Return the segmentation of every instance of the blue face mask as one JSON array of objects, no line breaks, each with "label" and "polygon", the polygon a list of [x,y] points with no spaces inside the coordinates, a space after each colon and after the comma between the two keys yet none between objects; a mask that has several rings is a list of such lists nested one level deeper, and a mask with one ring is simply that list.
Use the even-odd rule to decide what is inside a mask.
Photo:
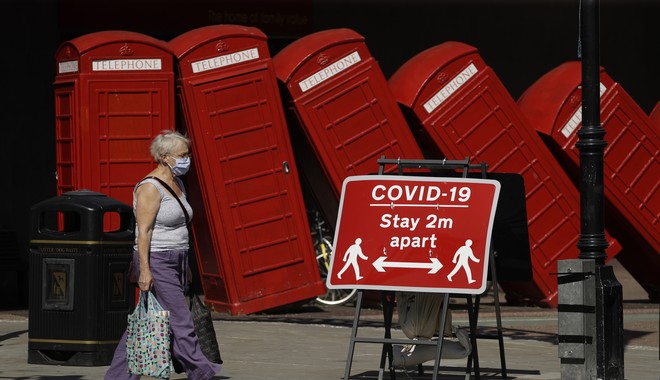
[{"label": "blue face mask", "polygon": [[172,172],[175,176],[180,176],[185,175],[188,171],[190,167],[191,162],[190,157],[185,157],[187,158],[175,158],[175,164],[173,167],[168,164],[171,168]]}]

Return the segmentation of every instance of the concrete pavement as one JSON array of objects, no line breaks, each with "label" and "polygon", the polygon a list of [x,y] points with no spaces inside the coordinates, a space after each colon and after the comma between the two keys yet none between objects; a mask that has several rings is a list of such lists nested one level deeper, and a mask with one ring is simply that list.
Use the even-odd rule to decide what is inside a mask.
[{"label": "concrete pavement", "polygon": [[[254,380],[258,379],[307,380],[338,380],[344,378],[355,306],[340,306],[328,307],[309,303],[275,311],[245,316],[232,316],[214,313],[214,323],[224,363],[221,373],[213,379]],[[508,378],[522,380],[560,379],[560,366],[557,343],[557,310],[502,305],[501,315],[505,340],[504,349]],[[631,380],[660,380],[660,356],[659,345],[660,313],[658,305],[646,302],[635,293],[630,293],[631,283],[626,293],[626,277],[617,272],[617,277],[624,286],[624,352],[625,378]],[[79,380],[101,379],[107,367],[83,367],[27,364],[28,325],[27,310],[13,311],[0,311],[0,379]],[[356,343],[350,379],[378,379],[381,344]],[[500,353],[497,340],[478,339],[478,353],[482,379],[501,379]],[[362,308],[358,337],[382,338],[384,332],[382,311],[374,308]],[[442,359],[439,379],[465,379],[466,359]],[[484,298],[479,319],[479,329],[487,330],[495,326],[493,303]],[[433,361],[424,363],[424,376],[418,375],[416,368],[396,371],[396,379],[431,379]],[[468,325],[466,312],[453,311],[453,325],[464,327]],[[398,327],[395,311],[393,326],[394,338],[405,338]],[[186,376],[176,375],[171,379],[184,379]],[[386,370],[384,378],[389,380],[389,374]]]},{"label": "concrete pavement", "polygon": [[[216,315],[215,326],[224,363],[222,372],[214,379],[296,379],[337,380],[343,378],[350,340],[352,317],[341,314],[350,311],[350,307],[337,307],[341,310],[324,310],[310,305],[302,308],[304,312],[236,317]],[[505,339],[505,356],[508,375],[513,379],[560,379],[560,366],[556,341],[556,312],[537,309],[528,313],[503,307],[502,314]],[[78,379],[101,379],[107,367],[81,367],[27,364],[28,323],[27,312],[0,313],[0,379]],[[626,339],[624,358],[626,378],[632,380],[660,380],[660,354],[657,341],[658,317],[657,304],[652,306],[624,310],[624,323],[630,339]],[[356,343],[351,372],[351,379],[377,379],[381,344]],[[499,349],[496,340],[479,339],[478,350],[482,379],[501,379]],[[357,336],[383,338],[382,314],[377,310],[364,310]],[[466,359],[442,359],[440,380],[464,378]],[[426,362],[424,376],[418,376],[416,369],[396,372],[399,379],[430,379],[433,362]],[[467,326],[466,314],[454,313],[454,325]],[[480,326],[494,325],[494,319],[485,313],[480,318]],[[641,335],[655,337],[655,341],[639,344]],[[404,338],[399,329],[394,329],[394,337]],[[184,379],[186,376],[176,375],[172,379]]]}]

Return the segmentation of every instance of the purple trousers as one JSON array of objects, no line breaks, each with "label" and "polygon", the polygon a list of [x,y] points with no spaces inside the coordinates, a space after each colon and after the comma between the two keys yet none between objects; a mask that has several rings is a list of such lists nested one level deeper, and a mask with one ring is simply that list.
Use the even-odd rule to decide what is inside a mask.
[{"label": "purple trousers", "polygon": [[[202,352],[197,338],[195,334],[191,315],[184,292],[185,277],[187,273],[187,251],[161,251],[151,253],[150,260],[150,265],[154,281],[152,292],[163,308],[170,311],[170,322],[173,335],[172,339],[173,357],[181,363],[189,379],[196,380],[209,380],[222,369],[220,365],[209,361]],[[126,351],[126,331],[116,348],[112,362],[105,376],[105,380],[136,380],[141,377],[129,373]],[[134,251],[133,258],[138,277],[139,275],[138,254]]]}]

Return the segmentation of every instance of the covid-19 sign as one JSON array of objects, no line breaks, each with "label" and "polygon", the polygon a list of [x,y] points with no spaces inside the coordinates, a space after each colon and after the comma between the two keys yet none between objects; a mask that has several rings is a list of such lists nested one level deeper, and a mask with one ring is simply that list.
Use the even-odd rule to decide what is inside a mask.
[{"label": "covid-19 sign", "polygon": [[343,183],[333,255],[327,281],[328,288],[350,288],[476,294],[485,291],[492,229],[500,187],[499,182],[485,179],[420,177],[381,175],[348,177]]}]

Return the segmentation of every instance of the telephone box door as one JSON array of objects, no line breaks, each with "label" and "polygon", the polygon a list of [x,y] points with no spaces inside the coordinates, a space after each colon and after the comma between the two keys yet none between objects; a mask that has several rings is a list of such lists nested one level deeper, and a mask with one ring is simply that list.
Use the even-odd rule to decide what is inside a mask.
[{"label": "telephone box door", "polygon": [[206,223],[194,223],[198,261],[205,264],[200,269],[206,299],[217,309],[227,310],[233,314],[246,314],[311,298],[325,292],[316,262],[304,203],[272,63],[267,46],[267,37],[256,28],[231,25],[219,25],[192,30],[170,41],[171,48],[177,57],[179,74],[178,89],[186,121],[186,128],[193,141],[196,183],[190,183],[191,190],[197,191],[204,203],[198,213],[203,213]]}]

